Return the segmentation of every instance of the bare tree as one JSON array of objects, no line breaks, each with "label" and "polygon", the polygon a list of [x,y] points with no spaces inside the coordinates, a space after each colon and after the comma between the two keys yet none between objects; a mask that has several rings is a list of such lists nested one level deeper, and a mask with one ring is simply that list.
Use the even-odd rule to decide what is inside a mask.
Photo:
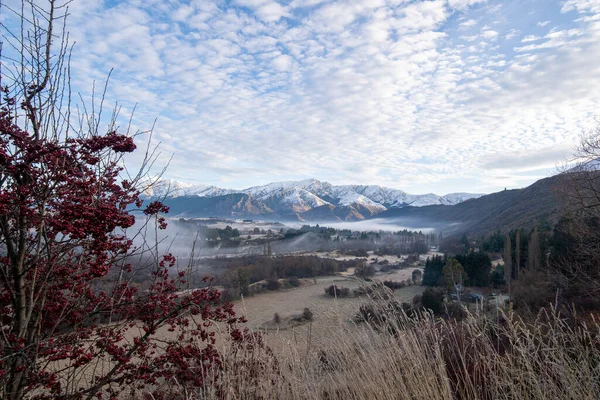
[{"label": "bare tree", "polygon": [[562,217],[555,229],[554,237],[555,245],[550,259],[555,282],[558,287],[563,288],[568,295],[577,297],[584,296],[590,299],[597,299],[600,294],[600,142],[600,124],[593,129],[581,135],[579,144],[576,149],[574,158],[575,166],[563,171],[557,191],[562,202]]}]

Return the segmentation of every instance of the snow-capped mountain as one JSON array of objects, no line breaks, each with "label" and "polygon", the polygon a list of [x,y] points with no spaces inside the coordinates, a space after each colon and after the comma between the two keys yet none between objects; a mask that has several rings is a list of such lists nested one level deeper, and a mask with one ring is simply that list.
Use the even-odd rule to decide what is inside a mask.
[{"label": "snow-capped mountain", "polygon": [[144,190],[143,195],[149,198],[171,198],[197,196],[200,197],[212,197],[225,195],[239,192],[240,191],[229,189],[224,189],[213,186],[181,182],[173,180],[164,180],[160,179],[155,182]]},{"label": "snow-capped mountain", "polygon": [[[372,185],[334,185],[314,179],[299,181],[291,181],[270,183],[266,185],[251,187],[243,190],[223,189],[213,186],[192,184],[173,181],[161,180],[143,193],[148,198],[163,198],[167,199],[186,198],[185,202],[177,200],[177,204],[187,204],[184,214],[190,215],[193,198],[213,199],[211,205],[221,197],[228,197],[229,202],[232,195],[243,196],[235,201],[247,202],[252,205],[251,209],[260,210],[283,216],[302,219],[304,215],[318,215],[331,214],[333,218],[341,219],[340,214],[350,219],[360,219],[372,216],[389,209],[409,206],[448,205],[457,204],[468,199],[480,197],[482,194],[454,193],[441,196],[435,194],[411,195],[401,190]],[[204,201],[202,214],[211,214]],[[233,215],[239,213],[232,210]]]},{"label": "snow-capped mountain", "polygon": [[262,186],[253,187],[240,191],[256,198],[264,200],[271,196],[300,189],[311,193],[322,200],[318,205],[328,204],[348,206],[354,204],[360,204],[373,207],[378,207],[383,210],[389,208],[410,206],[447,205],[457,204],[468,199],[479,197],[483,194],[454,193],[441,196],[434,194],[412,195],[400,190],[374,185],[334,185],[314,179],[272,183]]}]

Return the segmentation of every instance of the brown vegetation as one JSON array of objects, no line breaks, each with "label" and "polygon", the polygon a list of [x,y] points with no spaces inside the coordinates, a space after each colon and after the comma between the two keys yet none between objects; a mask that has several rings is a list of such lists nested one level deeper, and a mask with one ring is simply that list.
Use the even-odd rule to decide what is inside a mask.
[{"label": "brown vegetation", "polygon": [[[554,311],[544,312],[531,322],[526,322],[513,314],[502,315],[499,322],[471,314],[461,323],[451,320],[438,320],[426,313],[419,313],[410,318],[398,307],[392,307],[392,303],[384,303],[397,317],[386,320],[388,330],[377,329],[372,319],[365,321],[358,327],[342,323],[334,327],[320,340],[307,336],[307,349],[278,335],[269,336],[268,340],[282,350],[277,352],[278,365],[286,367],[276,370],[261,370],[259,379],[247,380],[241,377],[251,372],[228,369],[223,379],[229,382],[230,393],[223,398],[350,399],[456,399],[531,399],[596,398],[600,390],[600,376],[597,371],[600,357],[600,344],[597,339],[600,328],[595,322],[587,324],[575,324]],[[373,300],[373,307],[382,307],[381,300]],[[202,393],[202,398],[217,398],[210,393]]]}]

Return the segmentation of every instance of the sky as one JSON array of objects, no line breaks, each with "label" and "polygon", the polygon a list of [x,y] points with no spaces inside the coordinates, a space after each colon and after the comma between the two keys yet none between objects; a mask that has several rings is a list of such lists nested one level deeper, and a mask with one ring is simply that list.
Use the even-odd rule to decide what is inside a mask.
[{"label": "sky", "polygon": [[[164,178],[237,189],[277,181],[315,178],[335,184],[375,184],[401,189],[411,193],[489,192],[526,186],[553,173],[571,155],[581,133],[595,126],[600,116],[600,0],[435,0],[431,1],[383,0],[248,0],[179,2],[148,0],[116,1],[74,0],[67,24],[74,46],[71,63],[73,88],[88,100],[93,84],[101,86],[112,69],[106,97],[108,103],[119,102],[125,122],[135,107],[133,126],[144,131],[153,127],[152,142],[161,146],[156,169],[168,165]],[[127,160],[134,167],[140,160],[140,151]],[[136,138],[141,147],[149,138],[148,132]]]}]

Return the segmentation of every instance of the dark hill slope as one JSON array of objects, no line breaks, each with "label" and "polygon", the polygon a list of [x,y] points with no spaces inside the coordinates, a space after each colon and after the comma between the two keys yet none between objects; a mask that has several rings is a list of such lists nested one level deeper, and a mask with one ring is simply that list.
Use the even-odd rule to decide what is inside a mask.
[{"label": "dark hill slope", "polygon": [[456,205],[448,206],[440,205],[421,207],[408,207],[400,209],[391,209],[377,215],[376,218],[394,218],[410,220],[412,224],[418,223],[422,225],[441,226],[445,232],[456,234],[466,232],[474,235],[487,234],[498,230],[505,231],[517,228],[532,228],[546,222],[553,223],[557,221],[558,199],[554,189],[564,177],[560,176],[555,176],[538,181],[530,186],[522,189],[507,190],[465,201]]}]

